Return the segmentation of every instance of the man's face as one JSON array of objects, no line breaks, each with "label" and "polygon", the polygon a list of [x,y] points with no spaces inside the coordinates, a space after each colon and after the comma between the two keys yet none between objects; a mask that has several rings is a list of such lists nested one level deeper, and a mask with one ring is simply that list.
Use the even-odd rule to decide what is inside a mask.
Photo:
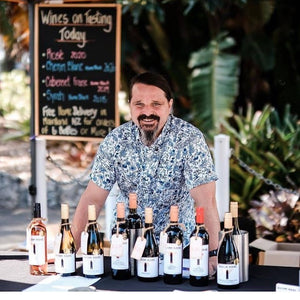
[{"label": "man's face", "polygon": [[172,108],[173,100],[168,101],[163,90],[155,86],[140,83],[136,83],[132,88],[132,97],[130,102],[130,106],[131,116],[133,121],[140,129],[143,142],[147,145],[151,145],[156,139],[161,132],[167,120]]}]

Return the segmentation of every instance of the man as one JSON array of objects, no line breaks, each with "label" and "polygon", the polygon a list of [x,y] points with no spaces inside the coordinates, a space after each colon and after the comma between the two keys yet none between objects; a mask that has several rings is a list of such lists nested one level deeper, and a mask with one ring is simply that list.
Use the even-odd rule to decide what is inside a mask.
[{"label": "man", "polygon": [[[189,236],[195,225],[195,217],[194,206],[204,206],[205,222],[210,238],[209,251],[218,249],[218,233],[220,229],[220,225],[215,196],[215,183],[217,179],[209,150],[202,134],[196,127],[172,115],[172,108],[173,102],[171,90],[166,79],[155,73],[145,72],[133,78],[130,88],[129,102],[132,120],[114,129],[104,140],[100,145],[95,160],[91,175],[91,179],[81,198],[75,213],[72,228],[78,250],[81,233],[87,222],[87,204],[95,204],[98,215],[112,187],[117,181],[120,191],[119,201],[124,201],[127,205],[129,192],[136,192],[138,197],[138,213],[143,216],[145,207],[153,207],[153,221],[157,236],[166,226],[169,222],[169,214],[170,206],[175,204],[179,206],[179,221],[185,225],[184,238],[184,247],[188,244]],[[209,260],[209,271],[211,275],[215,273],[217,262],[215,251]]]}]

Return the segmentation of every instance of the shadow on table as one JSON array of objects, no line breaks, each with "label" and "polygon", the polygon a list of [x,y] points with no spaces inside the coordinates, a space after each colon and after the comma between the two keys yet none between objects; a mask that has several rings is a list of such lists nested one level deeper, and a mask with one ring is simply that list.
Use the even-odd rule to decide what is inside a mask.
[{"label": "shadow on table", "polygon": [[2,280],[0,280],[0,288],[1,292],[19,291],[21,291],[33,285],[31,284],[23,283],[10,281]]}]

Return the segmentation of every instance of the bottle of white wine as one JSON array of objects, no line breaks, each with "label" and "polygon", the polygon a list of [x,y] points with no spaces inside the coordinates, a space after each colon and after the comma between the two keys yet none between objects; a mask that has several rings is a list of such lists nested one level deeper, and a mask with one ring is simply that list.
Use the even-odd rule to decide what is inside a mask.
[{"label": "bottle of white wine", "polygon": [[63,276],[69,276],[75,274],[76,270],[76,251],[74,238],[71,231],[71,227],[69,221],[69,208],[68,204],[61,204],[61,217],[60,232],[58,240],[58,246],[59,244],[58,250],[55,255],[55,272],[60,274]]},{"label": "bottle of white wine", "polygon": [[35,203],[34,207],[33,218],[31,222],[28,227],[27,232],[28,236],[27,238],[29,249],[29,256],[30,274],[35,275],[43,275],[47,274],[48,265],[47,260],[47,231],[46,226],[43,222],[41,215],[41,210],[40,203]]},{"label": "bottle of white wine", "polygon": [[[132,253],[136,240],[139,235],[141,235],[143,225],[141,216],[137,213],[137,194],[132,192],[130,193],[129,194],[129,212],[127,216],[126,221],[129,232],[129,236],[130,242],[129,241],[130,249],[130,253]],[[135,276],[137,271],[137,268],[135,259],[131,258],[130,259],[131,276]]]},{"label": "bottle of white wine", "polygon": [[166,230],[167,238],[165,246],[164,255],[164,265],[163,269],[164,269],[163,279],[165,283],[170,284],[177,284],[182,283],[182,275],[183,253],[183,233],[178,223],[179,210],[178,206],[175,205],[170,207],[170,224]]},{"label": "bottle of white wine", "polygon": [[232,215],[233,225],[233,235],[240,235],[241,233],[241,231],[239,227],[238,214],[238,202],[232,201],[230,203],[230,211]]},{"label": "bottle of white wine", "polygon": [[189,249],[190,265],[190,275],[189,280],[191,285],[196,286],[204,286],[208,285],[208,260],[209,252],[208,254],[209,242],[209,236],[204,224],[204,207],[196,207],[196,226],[190,236],[190,245]]},{"label": "bottle of white wine", "polygon": [[84,276],[90,278],[94,277],[98,277],[104,274],[104,253],[102,247],[102,242],[96,217],[96,212],[95,205],[88,205],[88,222],[87,226],[86,231],[82,233],[81,240],[82,244],[81,246],[83,262],[83,272]]},{"label": "bottle of white wine", "polygon": [[145,229],[143,238],[146,240],[145,247],[141,259],[137,261],[137,276],[139,280],[144,281],[154,281],[158,280],[159,276],[159,251],[158,246],[154,232],[153,221],[153,212],[152,208],[146,207],[145,210]]},{"label": "bottle of white wine", "polygon": [[125,218],[125,205],[122,201],[117,204],[117,222],[112,230],[111,245],[110,253],[111,259],[111,265],[112,279],[123,280],[131,278],[130,262],[129,257],[129,233]]},{"label": "bottle of white wine", "polygon": [[234,289],[239,287],[239,255],[232,234],[233,229],[232,220],[232,213],[225,213],[224,223],[224,227],[222,239],[218,251],[217,279],[217,283],[219,288],[226,289]]}]

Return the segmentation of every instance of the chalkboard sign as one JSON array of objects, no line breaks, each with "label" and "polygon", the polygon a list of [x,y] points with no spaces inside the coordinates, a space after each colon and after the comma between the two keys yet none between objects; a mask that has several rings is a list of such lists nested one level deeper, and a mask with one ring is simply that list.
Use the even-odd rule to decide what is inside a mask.
[{"label": "chalkboard sign", "polygon": [[47,139],[59,139],[80,140],[103,139],[111,130],[119,125],[119,117],[117,101],[119,89],[120,65],[120,34],[121,8],[119,4],[59,4],[55,5],[39,4],[35,7],[35,90],[35,136],[43,136]]}]

